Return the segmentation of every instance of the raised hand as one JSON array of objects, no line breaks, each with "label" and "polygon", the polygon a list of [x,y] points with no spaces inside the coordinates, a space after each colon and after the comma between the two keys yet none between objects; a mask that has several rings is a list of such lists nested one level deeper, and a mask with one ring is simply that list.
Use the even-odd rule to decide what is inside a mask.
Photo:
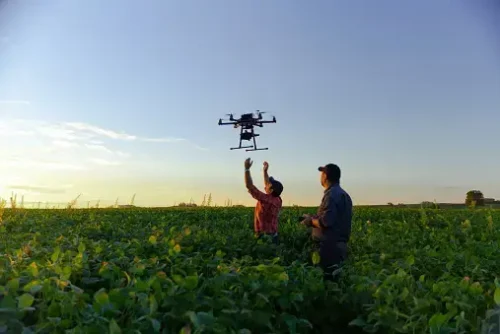
[{"label": "raised hand", "polygon": [[250,158],[248,158],[245,160],[244,167],[245,165],[245,169],[250,169],[250,167],[251,167],[253,163]]}]

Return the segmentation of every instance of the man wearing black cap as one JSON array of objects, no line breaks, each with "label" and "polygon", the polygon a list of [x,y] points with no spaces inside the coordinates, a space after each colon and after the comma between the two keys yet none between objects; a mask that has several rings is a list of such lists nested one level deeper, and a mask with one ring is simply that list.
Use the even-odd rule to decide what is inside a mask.
[{"label": "man wearing black cap", "polygon": [[253,183],[250,173],[250,169],[253,163],[249,158],[245,160],[245,181],[246,187],[253,198],[257,200],[254,217],[254,230],[257,236],[260,237],[265,234],[272,236],[273,243],[278,244],[278,220],[280,211],[282,207],[282,203],[281,194],[283,190],[283,185],[278,181],[273,178],[268,176],[268,163],[264,162],[263,170],[265,187],[265,192],[261,192]]},{"label": "man wearing black cap", "polygon": [[351,232],[352,208],[352,200],[348,193],[340,187],[340,180],[341,172],[339,167],[334,164],[328,164],[317,169],[321,172],[320,178],[321,184],[324,188],[324,195],[317,214],[313,216],[308,215],[304,215],[302,223],[312,227],[312,237],[315,242],[319,252],[320,258],[320,265],[324,272],[325,279],[334,280],[333,273],[342,262],[346,260],[347,256],[347,243],[349,240]]}]

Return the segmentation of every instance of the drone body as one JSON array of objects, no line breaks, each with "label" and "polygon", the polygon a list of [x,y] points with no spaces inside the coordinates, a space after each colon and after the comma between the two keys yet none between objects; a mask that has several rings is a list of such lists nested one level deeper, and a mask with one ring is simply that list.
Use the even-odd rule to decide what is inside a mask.
[{"label": "drone body", "polygon": [[[254,126],[263,127],[263,124],[268,123],[276,123],[276,119],[274,116],[271,121],[267,121],[263,120],[262,115],[264,113],[257,110],[257,117],[252,113],[243,114],[239,119],[234,119],[232,114],[229,114],[229,122],[223,122],[222,119],[219,119],[219,125],[232,125],[236,128],[241,127],[240,134],[239,146],[237,147],[230,148],[231,150],[242,149],[246,149],[246,151],[268,150],[268,148],[258,148],[256,142],[256,137],[260,135],[254,133]],[[242,146],[242,140],[249,141],[253,140],[253,145],[247,146]]]}]

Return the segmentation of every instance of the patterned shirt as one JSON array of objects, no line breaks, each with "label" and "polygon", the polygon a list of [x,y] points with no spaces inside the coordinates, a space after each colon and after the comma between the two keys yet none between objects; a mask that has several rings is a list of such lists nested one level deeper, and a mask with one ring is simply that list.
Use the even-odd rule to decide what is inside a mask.
[{"label": "patterned shirt", "polygon": [[264,233],[274,234],[278,232],[278,219],[279,213],[282,207],[282,201],[281,197],[276,197],[270,194],[263,193],[253,185],[249,190],[249,192],[253,198],[257,200],[257,203],[255,208],[254,223],[254,231],[259,234]]}]

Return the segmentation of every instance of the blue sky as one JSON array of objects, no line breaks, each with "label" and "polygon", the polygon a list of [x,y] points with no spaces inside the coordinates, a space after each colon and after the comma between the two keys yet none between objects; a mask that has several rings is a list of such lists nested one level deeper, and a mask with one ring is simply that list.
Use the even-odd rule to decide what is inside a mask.
[{"label": "blue sky", "polygon": [[[0,136],[3,140],[0,195],[7,198],[13,190],[28,201],[66,202],[81,193],[81,201],[99,200],[110,205],[117,197],[124,204],[135,192],[137,205],[168,205],[192,199],[199,203],[209,191],[219,205],[232,198],[233,203],[254,204],[243,184],[243,160],[250,155],[254,160],[254,181],[262,186],[261,162],[269,160],[271,174],[285,183],[284,202],[317,206],[322,195],[317,166],[333,161],[343,169],[342,183],[357,204],[423,201],[462,201],[468,189],[480,189],[489,197],[500,197],[498,144],[500,140],[500,39],[499,8],[490,1],[311,1],[142,1],[94,0],[82,1],[23,1],[0,5]],[[216,126],[219,118],[230,112],[238,114],[258,109],[269,111],[279,122],[260,129],[259,144],[271,148],[266,152],[228,151],[239,140],[236,129]]]}]

